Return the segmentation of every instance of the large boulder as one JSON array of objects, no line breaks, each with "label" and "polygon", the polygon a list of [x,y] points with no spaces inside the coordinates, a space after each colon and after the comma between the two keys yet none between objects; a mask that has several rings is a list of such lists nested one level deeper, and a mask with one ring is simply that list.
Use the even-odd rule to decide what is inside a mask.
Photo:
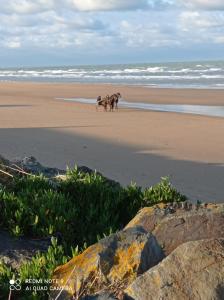
[{"label": "large boulder", "polygon": [[[163,253],[155,238],[152,235],[141,228],[135,227],[114,234],[100,241],[96,244],[88,248],[80,255],[74,258],[64,265],[57,268],[54,273],[53,278],[55,283],[54,289],[60,288],[60,286],[64,287],[58,299],[70,299],[74,295],[80,298],[80,295],[92,295],[101,290],[105,290],[112,291],[122,289],[135,280],[137,276],[148,270],[149,268],[154,266],[164,258]],[[54,299],[58,292],[54,293],[50,296]]]},{"label": "large boulder", "polygon": [[160,263],[135,280],[125,291],[125,300],[153,300],[157,299],[176,300],[187,300],[191,299],[198,300],[224,300],[224,239],[213,239],[211,240],[205,240],[190,242],[188,242],[180,246]]},{"label": "large boulder", "polygon": [[147,207],[142,209],[137,215],[125,228],[132,228],[136,226],[140,226],[155,236],[158,242],[163,248],[165,254],[168,255],[180,245],[188,241],[194,241],[204,239],[219,238],[224,237],[224,204],[193,205],[188,203],[179,203],[181,204],[159,205],[152,207]]}]

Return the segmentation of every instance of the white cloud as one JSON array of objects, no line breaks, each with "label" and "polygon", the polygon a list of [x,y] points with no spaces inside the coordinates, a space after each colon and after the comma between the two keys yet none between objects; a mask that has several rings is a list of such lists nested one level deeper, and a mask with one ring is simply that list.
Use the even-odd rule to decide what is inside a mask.
[{"label": "white cloud", "polygon": [[119,33],[120,38],[128,47],[141,48],[161,47],[179,45],[179,42],[174,35],[170,34],[169,31],[163,30],[162,26],[157,23],[152,22],[148,24],[144,23],[137,24],[134,22],[123,20],[120,25],[120,35]]},{"label": "white cloud", "polygon": [[171,5],[173,0],[33,0],[35,1],[27,0],[0,0],[0,5],[1,9],[0,14],[4,13],[9,14],[30,14],[39,13],[51,10],[58,11],[64,10],[83,11],[117,11],[145,9],[160,9]]},{"label": "white cloud", "polygon": [[203,30],[208,30],[214,27],[219,27],[217,28],[224,26],[224,16],[221,14],[215,13],[211,14],[207,13],[203,13],[196,11],[185,11],[180,14],[179,19],[179,23],[183,31],[191,31],[192,35],[196,32],[194,31]]},{"label": "white cloud", "polygon": [[13,37],[15,38],[6,39],[2,41],[2,45],[8,48],[14,48],[12,49],[19,48],[21,47],[21,42],[19,37]]},{"label": "white cloud", "polygon": [[179,17],[178,24],[179,34],[179,38],[183,40],[183,44],[192,44],[190,45],[199,44],[211,44],[209,45],[216,44],[222,44],[224,39],[223,40],[224,24],[224,15],[220,12],[212,11],[214,12],[203,11],[205,12],[199,11],[187,11],[181,13]]},{"label": "white cloud", "polygon": [[214,42],[218,44],[224,44],[224,35],[220,35],[222,36],[218,36],[214,38]]},{"label": "white cloud", "polygon": [[92,16],[80,13],[73,13],[62,15],[60,15],[53,11],[46,11],[46,12],[30,15],[17,14],[7,15],[1,15],[0,36],[0,45],[4,48],[18,48],[20,47],[24,49],[34,48],[45,49],[57,49],[69,47],[75,47],[84,49],[90,45],[97,48],[97,44],[102,45],[104,42],[109,40],[109,36],[108,32],[110,26],[97,18],[92,17]]},{"label": "white cloud", "polygon": [[4,0],[0,0],[1,10],[0,14],[1,13],[12,14],[14,13],[19,14],[28,14],[39,13],[50,10],[55,9],[55,0],[37,0],[33,1],[29,0],[10,0],[6,1]]},{"label": "white cloud", "polygon": [[[20,48],[25,51],[33,49],[43,52],[51,51],[57,53],[64,53],[67,47],[72,52],[79,51],[84,54],[92,52],[115,53],[120,56],[119,52],[135,51],[139,53],[143,50],[147,51],[153,48],[169,48],[188,47],[193,49],[195,44],[214,44],[214,47],[224,43],[224,12],[209,10],[217,4],[221,8],[219,1],[186,0],[184,5],[182,0],[176,0],[175,2],[183,5],[178,9],[160,9],[172,5],[172,0],[72,0],[0,0],[1,9],[0,14],[1,19],[0,30],[0,44],[2,48]],[[212,7],[209,3],[213,3]]]},{"label": "white cloud", "polygon": [[145,0],[106,0],[108,1],[102,0],[84,0],[86,1],[80,0],[71,0],[71,4],[73,4],[74,8],[81,11],[92,11],[121,10],[129,10],[147,7],[149,1]]},{"label": "white cloud", "polygon": [[179,0],[179,2],[180,2],[189,8],[198,8],[208,10],[223,10],[224,8],[224,1],[222,0],[190,0],[186,1],[184,0]]}]

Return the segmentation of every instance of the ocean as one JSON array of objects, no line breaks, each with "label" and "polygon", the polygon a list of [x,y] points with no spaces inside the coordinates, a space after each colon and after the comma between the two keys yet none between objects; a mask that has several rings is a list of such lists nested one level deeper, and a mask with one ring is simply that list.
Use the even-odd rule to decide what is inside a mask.
[{"label": "ocean", "polygon": [[224,61],[213,61],[211,62],[189,62],[167,63],[126,64],[108,65],[75,66],[53,67],[49,67],[17,68],[0,68],[0,81],[26,81],[49,82],[91,83],[102,83],[139,85],[149,87],[178,88],[207,88],[224,89]]}]

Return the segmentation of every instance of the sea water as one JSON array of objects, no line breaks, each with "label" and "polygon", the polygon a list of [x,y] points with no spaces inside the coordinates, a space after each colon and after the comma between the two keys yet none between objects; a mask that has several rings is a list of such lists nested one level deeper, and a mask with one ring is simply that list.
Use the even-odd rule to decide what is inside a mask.
[{"label": "sea water", "polygon": [[196,62],[161,63],[129,64],[107,65],[96,66],[92,65],[88,66],[74,66],[30,68],[0,68],[0,80],[5,81],[21,81],[56,82],[87,83],[102,83],[139,85],[148,87],[189,88],[209,88],[224,89],[224,61],[202,62]]},{"label": "sea water", "polygon": [[[171,112],[190,114],[209,116],[216,117],[224,117],[224,106],[217,106],[197,105],[193,105],[171,104],[156,104],[137,102],[128,102],[120,99],[119,103],[119,107],[146,110],[154,111]],[[75,102],[87,104],[96,104],[96,99],[84,98],[56,98],[56,100],[59,100]]]}]

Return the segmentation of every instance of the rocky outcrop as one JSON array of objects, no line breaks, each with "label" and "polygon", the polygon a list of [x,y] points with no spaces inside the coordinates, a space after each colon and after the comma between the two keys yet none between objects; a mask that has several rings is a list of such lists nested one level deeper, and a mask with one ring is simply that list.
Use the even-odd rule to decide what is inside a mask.
[{"label": "rocky outcrop", "polygon": [[172,253],[160,263],[138,278],[125,290],[125,300],[153,300],[157,299],[176,300],[187,300],[191,299],[198,300],[219,300],[224,299],[224,239],[214,239],[210,240],[205,240],[190,242],[184,244],[180,246]]},{"label": "rocky outcrop", "polygon": [[[168,204],[163,204],[148,208],[143,208],[124,230],[90,247],[80,255],[65,265],[55,269],[54,278],[66,287],[61,294],[61,299],[69,299],[73,296],[81,300],[93,299],[98,300],[105,299],[130,299],[135,300],[166,299],[170,300],[189,299],[224,299],[219,297],[223,292],[224,274],[224,204],[193,205],[188,203]],[[163,256],[160,246],[162,246],[164,253],[168,256],[161,262]],[[203,295],[203,289],[206,285],[207,290]],[[156,261],[161,263],[155,266]],[[126,290],[124,295],[124,289],[129,284]],[[199,294],[196,293],[199,288]]]},{"label": "rocky outcrop", "polygon": [[[16,160],[10,161],[0,156],[0,168],[6,170],[8,170],[10,174],[14,175],[16,174],[20,174],[19,171],[25,171],[25,172],[38,175],[39,174],[41,174],[48,178],[53,177],[60,175],[63,175],[67,172],[64,170],[60,170],[62,169],[48,167],[44,166],[40,163],[38,161],[35,157],[31,156],[29,157],[25,157],[19,160]],[[94,172],[96,172],[91,169],[87,167],[83,166],[78,166],[78,170],[89,174]],[[2,176],[2,174],[0,174],[0,179]]]},{"label": "rocky outcrop", "polygon": [[11,161],[7,160],[1,156],[0,157],[0,183],[6,185],[10,184],[14,176],[18,176],[26,174],[31,174],[36,175],[43,174],[45,177],[50,178],[54,178],[57,176],[63,176],[66,172],[62,170],[56,168],[52,168],[46,167],[40,164],[33,156],[29,157],[26,157],[20,160]]},{"label": "rocky outcrop", "polygon": [[[141,228],[135,227],[114,234],[102,240],[98,243],[88,248],[80,255],[74,258],[66,264],[57,268],[54,273],[53,278],[56,281],[60,283],[60,286],[66,286],[59,299],[70,299],[72,295],[79,296],[84,294],[91,295],[103,289],[104,290],[122,290],[138,276],[162,260],[164,256],[162,251],[156,240],[152,235]],[[52,293],[52,300],[56,296]],[[94,298],[98,299],[102,298]]]},{"label": "rocky outcrop", "polygon": [[141,210],[137,215],[125,228],[131,228],[136,226],[140,226],[155,236],[158,242],[163,248],[166,255],[168,255],[180,245],[186,242],[199,240],[224,237],[224,204],[212,204],[204,205],[184,203],[165,205],[157,205],[153,207],[148,207]]},{"label": "rocky outcrop", "polygon": [[51,243],[50,239],[36,239],[16,238],[11,236],[6,232],[2,230],[0,232],[0,261],[2,261],[13,268],[14,269],[18,269],[22,263],[23,262],[29,260],[35,255],[37,251],[46,251],[48,247],[49,247]]},{"label": "rocky outcrop", "polygon": [[61,170],[57,168],[52,168],[44,166],[38,162],[36,158],[32,156],[28,157],[24,157],[23,159],[12,162],[14,164],[17,166],[18,166],[23,170],[29,173],[36,174],[42,174],[46,177],[51,177],[59,175],[59,174],[62,175],[66,173],[64,170]]},{"label": "rocky outcrop", "polygon": [[[50,183],[57,188],[58,185],[58,181],[66,179],[66,171],[61,169],[48,167],[44,166],[40,163],[38,161],[35,157],[31,156],[29,157],[25,157],[19,160],[10,161],[0,156],[0,183],[6,184],[10,183],[10,179],[11,179],[16,175],[22,175],[26,173],[35,175],[39,175],[41,174],[45,177],[50,179]],[[89,174],[95,173],[96,171],[89,168],[85,166],[77,166],[78,171]],[[113,180],[104,177],[101,173],[97,172],[97,174],[101,175],[110,185],[115,187],[120,185],[119,183]]]}]

